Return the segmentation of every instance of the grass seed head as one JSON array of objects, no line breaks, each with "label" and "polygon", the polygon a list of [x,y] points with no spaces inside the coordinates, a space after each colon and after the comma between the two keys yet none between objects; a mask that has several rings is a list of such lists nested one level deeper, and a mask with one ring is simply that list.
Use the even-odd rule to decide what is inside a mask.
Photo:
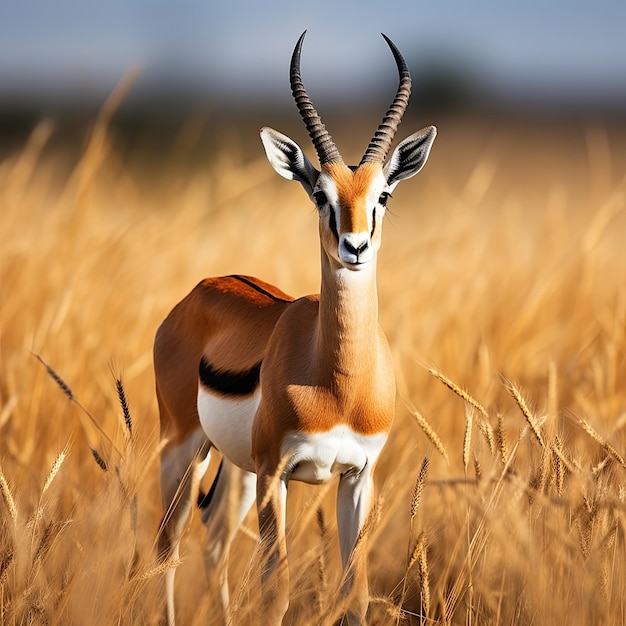
[{"label": "grass seed head", "polygon": [[426,479],[428,474],[429,460],[426,456],[423,461],[417,478],[413,488],[411,500],[410,515],[411,521],[413,521],[416,515],[421,502]]},{"label": "grass seed head", "polygon": [[524,398],[518,388],[513,383],[508,382],[506,386],[518,405],[527,422],[540,445],[544,448],[545,444],[538,420],[536,418],[530,410]]}]

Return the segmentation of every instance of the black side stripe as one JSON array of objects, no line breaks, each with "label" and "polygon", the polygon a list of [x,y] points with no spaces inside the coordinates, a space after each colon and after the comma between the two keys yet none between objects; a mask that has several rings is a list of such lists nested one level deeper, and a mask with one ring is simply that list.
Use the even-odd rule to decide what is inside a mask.
[{"label": "black side stripe", "polygon": [[199,369],[199,377],[203,386],[220,394],[231,396],[246,396],[252,394],[258,385],[260,377],[261,361],[248,370],[240,372],[227,371],[216,369],[209,364],[204,357],[200,360]]},{"label": "black side stripe", "polygon": [[252,288],[258,292],[276,301],[291,303],[294,300],[285,298],[281,298],[269,292],[253,282],[249,280],[243,276],[239,275],[231,275],[228,277],[238,280]]}]

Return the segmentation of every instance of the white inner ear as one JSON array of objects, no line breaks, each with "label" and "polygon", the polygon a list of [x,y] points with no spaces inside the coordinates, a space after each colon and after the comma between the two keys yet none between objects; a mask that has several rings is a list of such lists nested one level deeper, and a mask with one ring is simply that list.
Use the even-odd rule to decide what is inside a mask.
[{"label": "white inner ear", "polygon": [[267,157],[274,170],[281,176],[290,180],[296,180],[302,183],[309,193],[316,181],[319,173],[296,143],[284,134],[267,127],[262,129],[260,134]]},{"label": "white inner ear", "polygon": [[435,126],[429,126],[413,134],[400,143],[395,149],[391,157],[384,168],[384,174],[391,190],[401,181],[416,175],[424,166],[428,158],[431,148],[437,133]]},{"label": "white inner ear", "polygon": [[[399,145],[393,152],[391,157],[384,167],[384,175],[386,180],[388,180],[395,175],[395,174],[399,169],[401,165],[400,162],[400,158]],[[398,177],[393,180],[393,183],[388,184],[388,188],[390,193],[393,191],[402,178]]]}]

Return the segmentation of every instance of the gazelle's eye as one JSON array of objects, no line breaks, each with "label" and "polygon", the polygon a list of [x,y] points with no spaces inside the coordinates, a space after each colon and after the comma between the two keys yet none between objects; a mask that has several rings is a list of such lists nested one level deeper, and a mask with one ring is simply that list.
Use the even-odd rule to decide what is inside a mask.
[{"label": "gazelle's eye", "polygon": [[322,191],[318,191],[313,194],[316,203],[319,208],[323,207],[327,202],[327,198],[326,194]]},{"label": "gazelle's eye", "polygon": [[387,200],[392,196],[389,192],[383,192],[380,196],[378,201],[381,206],[386,207]]}]

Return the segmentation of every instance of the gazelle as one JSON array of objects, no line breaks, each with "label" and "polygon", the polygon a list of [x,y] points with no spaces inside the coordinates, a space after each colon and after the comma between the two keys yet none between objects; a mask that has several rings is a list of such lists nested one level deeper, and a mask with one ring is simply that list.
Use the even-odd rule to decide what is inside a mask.
[{"label": "gazelle", "polygon": [[[368,605],[368,590],[365,549],[354,550],[370,504],[374,466],[392,425],[395,401],[395,379],[389,347],[378,323],[376,263],[387,200],[398,183],[417,174],[426,161],[437,131],[432,125],[401,141],[385,164],[393,137],[409,101],[411,80],[407,64],[394,44],[384,34],[398,67],[399,85],[395,98],[357,167],[347,167],[305,90],[299,71],[303,33],[293,52],[290,71],[292,93],[320,160],[318,171],[293,140],[267,127],[260,132],[269,162],[280,176],[299,182],[318,209],[321,250],[321,293],[295,299],[261,280],[243,275],[204,279],[171,312],[158,329],[153,353],[162,435],[169,441],[162,455],[161,482],[165,513],[161,535],[161,555],[177,557],[181,533],[197,493],[195,486],[208,467],[210,451],[215,447],[224,457],[209,495],[201,502],[204,523],[208,526],[207,564],[222,568],[222,600],[226,606],[228,595],[223,554],[256,497],[264,567],[262,576],[263,624],[280,624],[290,602],[285,537],[286,494],[289,479],[319,484],[339,475],[337,518],[341,556],[345,574],[342,589],[351,623],[363,623]],[[168,622],[174,623],[174,572],[172,568],[166,575]],[[231,485],[237,501],[235,527],[228,528],[227,501]]]}]

